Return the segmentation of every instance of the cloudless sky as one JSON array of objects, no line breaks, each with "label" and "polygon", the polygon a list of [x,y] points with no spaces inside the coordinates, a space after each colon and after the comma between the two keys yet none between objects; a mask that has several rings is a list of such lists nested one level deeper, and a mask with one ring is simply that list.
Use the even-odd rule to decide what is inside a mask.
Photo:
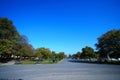
[{"label": "cloudless sky", "polygon": [[95,49],[95,48],[94,44],[97,43],[97,38],[101,36],[103,34],[112,29],[120,29],[120,0],[0,0],[0,16],[2,17],[6,17],[13,21],[16,28],[20,33],[22,36],[23,34],[27,36],[29,40],[29,43],[33,45],[34,48],[45,47],[57,52],[63,51],[68,54],[73,54],[77,52],[77,51],[81,51],[82,47],[89,46]]}]

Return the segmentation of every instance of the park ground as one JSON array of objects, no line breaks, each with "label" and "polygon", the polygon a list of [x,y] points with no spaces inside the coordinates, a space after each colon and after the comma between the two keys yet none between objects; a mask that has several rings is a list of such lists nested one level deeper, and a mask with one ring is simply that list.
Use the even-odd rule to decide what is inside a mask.
[{"label": "park ground", "polygon": [[1,65],[0,68],[0,80],[120,80],[120,65],[102,64],[85,63],[76,62],[66,59],[63,60],[63,61],[57,64],[36,64],[32,65],[34,64],[28,65]]}]

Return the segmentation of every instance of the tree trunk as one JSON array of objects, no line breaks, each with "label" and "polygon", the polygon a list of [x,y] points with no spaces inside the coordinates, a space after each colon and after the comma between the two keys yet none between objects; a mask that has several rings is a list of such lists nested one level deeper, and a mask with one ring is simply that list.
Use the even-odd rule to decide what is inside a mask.
[{"label": "tree trunk", "polygon": [[108,53],[107,55],[107,59],[110,60],[110,57]]}]

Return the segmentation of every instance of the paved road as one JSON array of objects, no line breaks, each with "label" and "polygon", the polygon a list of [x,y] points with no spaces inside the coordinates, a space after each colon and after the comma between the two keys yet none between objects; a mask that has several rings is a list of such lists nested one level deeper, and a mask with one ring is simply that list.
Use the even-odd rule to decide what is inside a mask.
[{"label": "paved road", "polygon": [[0,66],[0,80],[120,80],[120,65],[114,65],[98,64],[81,63],[69,62],[68,60],[64,60],[64,61],[58,64],[46,64],[42,65],[44,64],[30,65],[14,65],[4,66]]}]

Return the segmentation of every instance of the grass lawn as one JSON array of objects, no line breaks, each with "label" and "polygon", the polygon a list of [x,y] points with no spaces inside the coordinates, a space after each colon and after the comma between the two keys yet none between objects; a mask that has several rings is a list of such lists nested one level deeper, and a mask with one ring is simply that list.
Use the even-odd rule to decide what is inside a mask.
[{"label": "grass lawn", "polygon": [[50,60],[45,60],[40,63],[42,64],[50,64],[54,63]]},{"label": "grass lawn", "polygon": [[38,62],[35,61],[25,60],[20,62],[22,62],[22,64],[36,64]]},{"label": "grass lawn", "polygon": [[[23,60],[19,63],[18,64],[56,64],[62,62],[62,60],[56,61],[54,62],[52,60],[45,60],[40,62],[40,61],[30,61],[30,60]],[[17,63],[16,64],[17,64]]]},{"label": "grass lawn", "polygon": [[54,62],[51,60],[45,60],[40,63],[42,64],[56,64],[62,62],[63,60],[56,61]]}]

